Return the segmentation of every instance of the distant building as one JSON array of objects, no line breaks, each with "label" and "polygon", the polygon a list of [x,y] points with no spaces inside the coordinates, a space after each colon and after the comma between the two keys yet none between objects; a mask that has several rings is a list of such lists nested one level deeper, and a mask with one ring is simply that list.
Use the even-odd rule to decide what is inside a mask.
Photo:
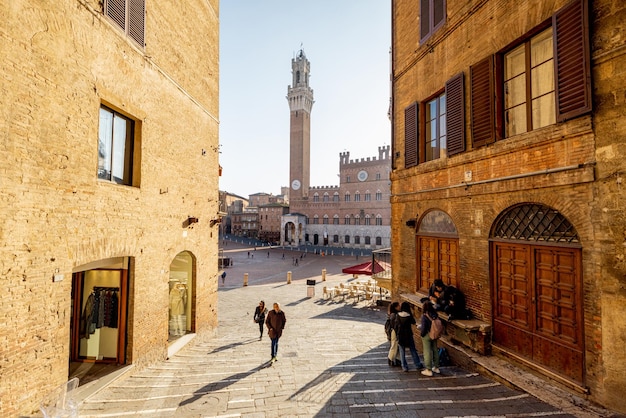
[{"label": "distant building", "polygon": [[280,240],[283,245],[326,245],[350,248],[376,249],[390,246],[390,230],[391,218],[389,173],[391,169],[390,146],[378,147],[378,157],[350,160],[350,152],[340,153],[339,176],[339,186],[310,186],[310,122],[313,103],[313,90],[309,87],[310,64],[302,49],[292,61],[292,84],[288,89],[288,101],[290,109],[290,172],[289,213],[282,218]]},{"label": "distant building", "polygon": [[274,203],[269,203],[258,207],[259,232],[258,236],[260,240],[275,244],[281,243],[280,242],[281,222],[282,216],[289,212],[289,204],[276,202]]}]

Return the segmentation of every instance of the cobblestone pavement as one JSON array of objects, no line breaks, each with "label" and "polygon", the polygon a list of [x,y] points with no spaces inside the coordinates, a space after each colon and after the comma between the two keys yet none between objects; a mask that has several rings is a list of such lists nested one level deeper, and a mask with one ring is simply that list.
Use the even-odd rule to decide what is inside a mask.
[{"label": "cobblestone pavement", "polygon": [[[534,397],[457,367],[443,367],[441,375],[426,378],[414,369],[407,373],[387,365],[386,357],[388,346],[383,329],[386,312],[369,301],[327,300],[322,297],[322,287],[350,281],[352,277],[340,274],[341,268],[361,262],[352,257],[323,257],[309,254],[294,265],[293,257],[300,255],[286,252],[283,260],[281,250],[257,250],[253,259],[247,256],[248,249],[232,249],[234,267],[227,270],[226,284],[219,286],[219,326],[215,336],[204,340],[194,340],[168,360],[118,380],[84,401],[80,407],[80,417],[112,417],[135,416],[164,417],[473,417],[483,416],[504,417],[572,416]],[[253,310],[262,298],[270,308],[273,302],[279,302],[286,314],[287,324],[279,344],[278,361],[270,364],[270,341],[266,335],[259,341],[258,326],[252,319]],[[315,295],[309,299],[305,279],[316,279]],[[293,271],[292,284],[285,283],[287,270]],[[249,273],[249,286],[242,286],[244,271]],[[327,282],[321,282],[321,268],[327,268]]]}]

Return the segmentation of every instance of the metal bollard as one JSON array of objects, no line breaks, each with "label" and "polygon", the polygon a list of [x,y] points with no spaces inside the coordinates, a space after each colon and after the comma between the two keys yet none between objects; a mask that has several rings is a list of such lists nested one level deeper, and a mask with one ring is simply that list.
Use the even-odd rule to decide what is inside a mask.
[{"label": "metal bollard", "polygon": [[326,269],[322,269],[322,281],[326,281]]},{"label": "metal bollard", "polygon": [[244,279],[243,286],[248,286],[248,278],[249,274],[248,273],[244,273]]},{"label": "metal bollard", "polygon": [[289,270],[287,273],[287,284],[291,284],[292,274],[291,270],[290,272]]}]

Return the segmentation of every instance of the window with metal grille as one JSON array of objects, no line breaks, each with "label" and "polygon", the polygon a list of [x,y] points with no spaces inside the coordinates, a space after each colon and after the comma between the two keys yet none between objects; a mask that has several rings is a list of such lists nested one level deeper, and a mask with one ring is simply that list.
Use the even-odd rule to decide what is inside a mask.
[{"label": "window with metal grille", "polygon": [[539,242],[562,243],[579,243],[579,237],[574,227],[560,212],[545,205],[539,204],[530,204],[528,203],[515,206],[507,210],[496,219],[491,236],[493,238]]},{"label": "window with metal grille", "polygon": [[104,0],[104,13],[132,39],[143,48],[145,37],[145,0]]}]

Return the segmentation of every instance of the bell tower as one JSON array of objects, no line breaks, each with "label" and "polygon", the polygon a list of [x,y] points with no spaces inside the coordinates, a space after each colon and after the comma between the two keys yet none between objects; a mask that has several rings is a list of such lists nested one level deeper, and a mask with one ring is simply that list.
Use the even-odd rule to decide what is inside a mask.
[{"label": "bell tower", "polygon": [[288,88],[287,98],[290,110],[290,191],[289,195],[290,201],[303,199],[308,196],[310,181],[310,116],[313,103],[313,91],[309,86],[310,64],[302,48],[292,60],[292,83]]}]

